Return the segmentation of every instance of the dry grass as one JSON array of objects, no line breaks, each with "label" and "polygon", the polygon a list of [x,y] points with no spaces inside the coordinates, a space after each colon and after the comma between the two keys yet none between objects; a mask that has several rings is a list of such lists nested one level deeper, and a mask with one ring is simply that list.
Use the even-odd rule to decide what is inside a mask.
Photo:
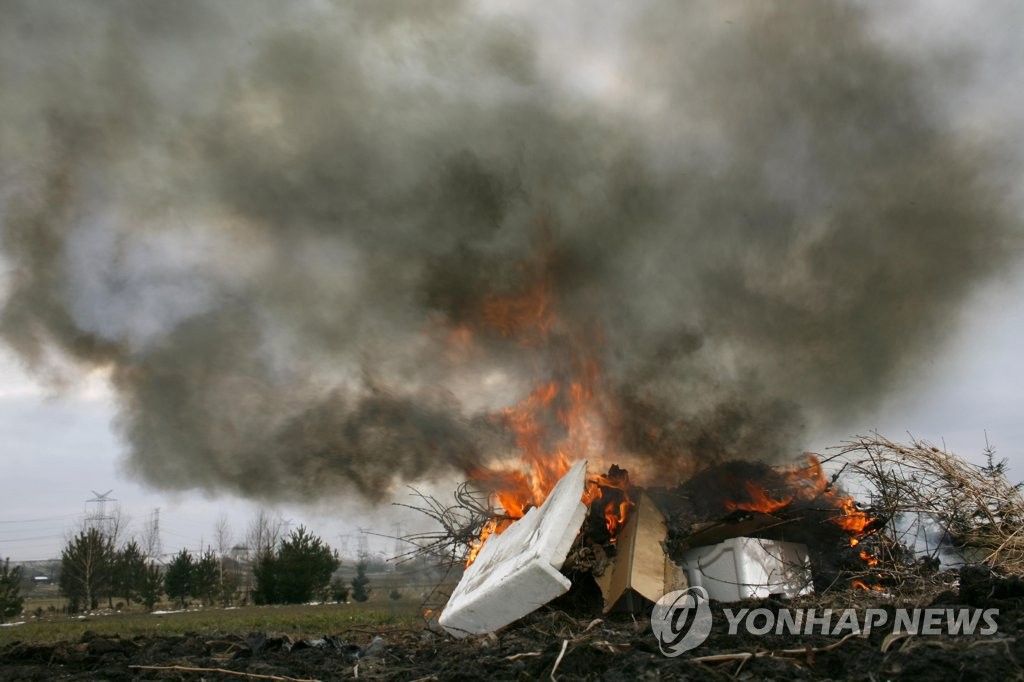
[{"label": "dry grass", "polygon": [[[876,434],[869,437],[858,437],[834,449],[836,453],[824,459],[842,464],[838,477],[845,487],[870,495],[872,513],[887,521],[879,533],[880,570],[899,572],[910,566],[915,556],[920,563],[922,549],[934,557],[944,550],[955,549],[966,559],[1017,573],[1024,572],[1024,500],[1020,484],[1011,484],[1006,475],[1005,461],[996,461],[993,449],[987,448],[987,465],[976,465],[949,451],[916,439],[899,444]],[[931,546],[921,547],[921,528],[931,527],[928,539]]]}]

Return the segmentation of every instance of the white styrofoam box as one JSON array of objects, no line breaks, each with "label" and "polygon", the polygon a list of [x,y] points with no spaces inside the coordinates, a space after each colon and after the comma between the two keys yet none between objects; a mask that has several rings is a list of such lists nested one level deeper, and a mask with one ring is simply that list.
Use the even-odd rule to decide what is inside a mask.
[{"label": "white styrofoam box", "polygon": [[587,509],[581,500],[586,482],[586,460],[576,464],[561,478],[541,506],[531,509],[502,533],[488,538],[473,564],[468,568],[451,596],[438,621],[449,633],[457,637],[491,632],[524,616],[569,590],[571,582],[559,571],[586,517]]},{"label": "white styrofoam box", "polygon": [[737,536],[718,544],[691,549],[684,554],[682,564],[687,573],[690,586],[700,586],[706,589],[710,598],[720,601],[729,602],[750,598],[763,598],[773,594],[783,594],[790,597],[812,592],[809,558],[806,545],[796,543]]}]

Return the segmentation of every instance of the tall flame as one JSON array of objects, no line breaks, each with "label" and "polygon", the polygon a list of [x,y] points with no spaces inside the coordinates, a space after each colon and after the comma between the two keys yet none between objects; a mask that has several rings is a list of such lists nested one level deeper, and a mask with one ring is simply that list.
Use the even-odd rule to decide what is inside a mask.
[{"label": "tall flame", "polygon": [[[471,564],[488,538],[503,531],[512,521],[523,517],[530,508],[541,505],[559,480],[580,459],[589,459],[598,464],[618,456],[608,429],[608,401],[600,390],[599,367],[592,349],[567,332],[557,316],[549,282],[543,277],[518,295],[485,301],[479,320],[483,328],[531,347],[548,345],[553,334],[560,334],[558,348],[566,377],[541,381],[524,399],[492,416],[513,433],[518,455],[513,461],[501,461],[469,471],[469,477],[493,493],[495,503],[504,514],[486,523],[479,538],[471,544],[466,565]],[[616,494],[608,494],[603,510],[607,528],[612,538],[625,521],[632,504],[628,495],[629,480],[625,471],[614,467],[608,476],[597,476],[589,479],[582,502],[591,505],[605,498],[605,491],[616,490]]]}]

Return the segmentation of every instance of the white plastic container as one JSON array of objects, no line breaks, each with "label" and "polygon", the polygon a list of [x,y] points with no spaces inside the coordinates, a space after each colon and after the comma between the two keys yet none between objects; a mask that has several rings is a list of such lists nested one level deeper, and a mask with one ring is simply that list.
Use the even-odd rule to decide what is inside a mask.
[{"label": "white plastic container", "polygon": [[541,506],[533,508],[499,535],[492,535],[486,541],[475,561],[465,572],[452,594],[439,619],[439,624],[455,637],[491,632],[524,616],[569,590],[572,582],[559,571],[586,517],[587,507],[581,501],[586,483],[586,461],[579,461],[560,479]]},{"label": "white plastic container", "polygon": [[791,597],[812,592],[810,563],[806,545],[802,544],[737,536],[718,544],[691,549],[684,554],[682,565],[686,571],[690,586],[702,586],[713,600],[731,602],[749,598],[764,598],[776,593]]}]

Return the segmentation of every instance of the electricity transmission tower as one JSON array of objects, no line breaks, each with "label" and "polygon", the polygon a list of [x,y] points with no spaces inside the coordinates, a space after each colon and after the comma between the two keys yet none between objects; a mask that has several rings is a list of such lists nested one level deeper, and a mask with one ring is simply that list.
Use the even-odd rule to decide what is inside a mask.
[{"label": "electricity transmission tower", "polygon": [[112,489],[102,494],[92,490],[94,497],[90,499],[86,500],[86,527],[90,529],[96,529],[105,535],[109,535],[115,517],[107,512],[107,502],[117,502],[116,498],[109,497],[113,491]]},{"label": "electricity transmission tower", "polygon": [[342,557],[346,557],[348,555],[348,551],[350,540],[353,536],[350,534],[339,534],[339,553]]},{"label": "electricity transmission tower", "polygon": [[363,560],[369,556],[369,548],[368,533],[371,529],[359,527],[358,545],[358,559]]}]

